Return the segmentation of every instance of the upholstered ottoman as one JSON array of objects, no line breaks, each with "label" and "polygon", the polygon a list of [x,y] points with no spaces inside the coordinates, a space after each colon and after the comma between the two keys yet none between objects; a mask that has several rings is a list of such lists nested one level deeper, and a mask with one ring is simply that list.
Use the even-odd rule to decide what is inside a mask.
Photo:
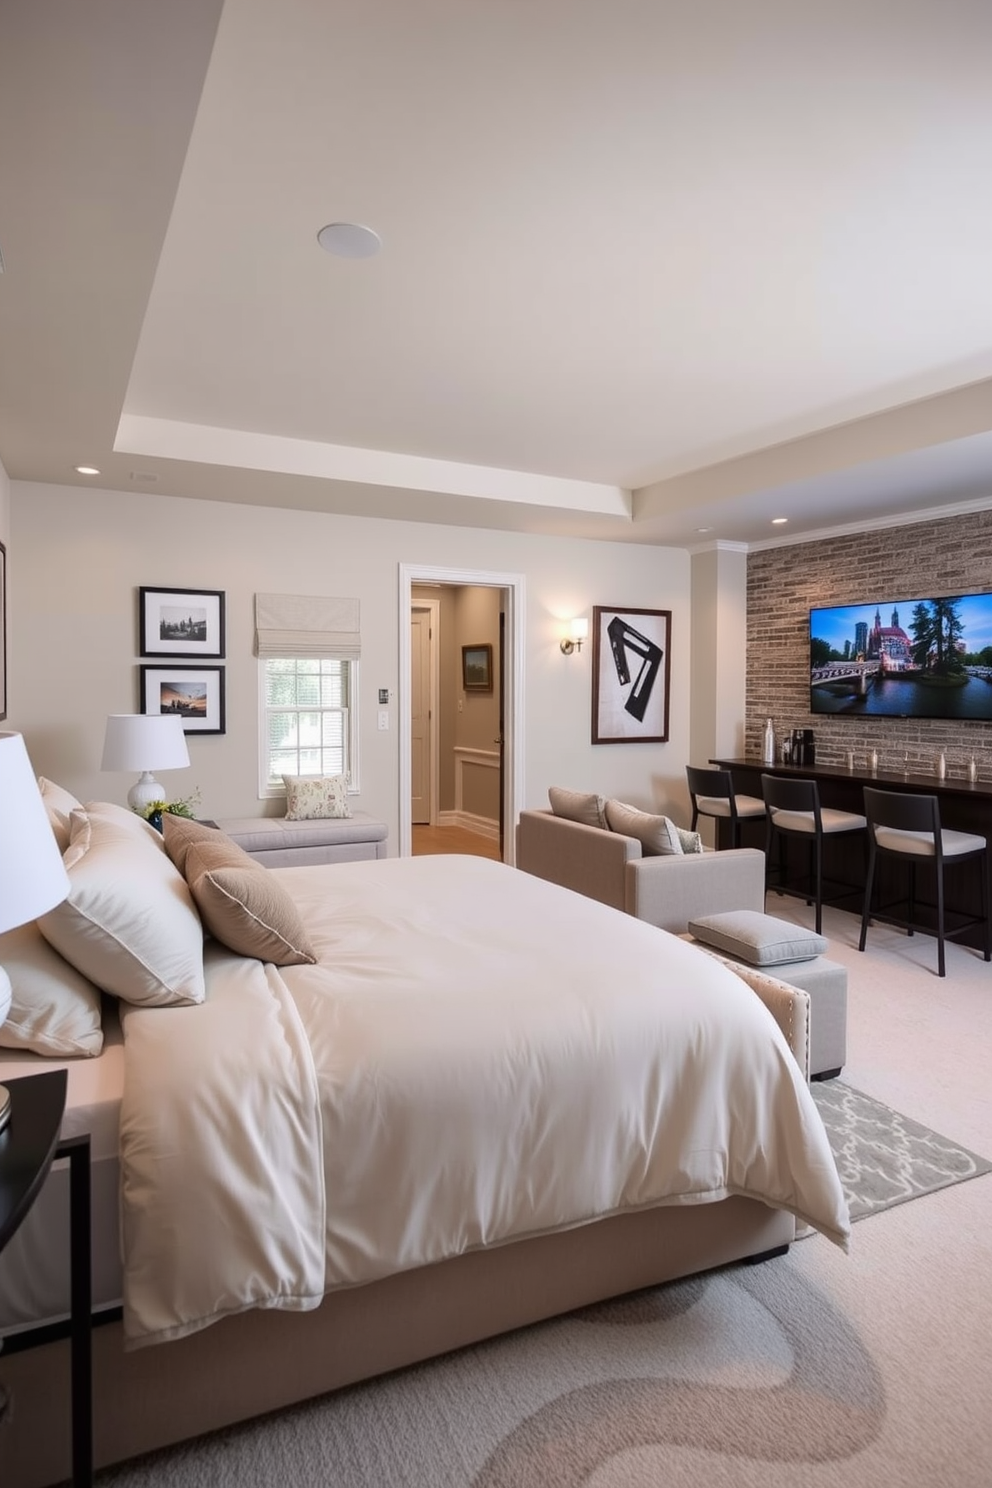
[{"label": "upholstered ottoman", "polygon": [[710,915],[689,922],[688,931],[691,938],[732,961],[744,962],[810,994],[810,1078],[820,1080],[837,1077],[846,1061],[847,969],[820,954],[828,948],[826,939],[791,923],[757,911],[742,910]]},{"label": "upholstered ottoman", "polygon": [[326,818],[296,821],[273,817],[244,818],[218,820],[216,825],[254,858],[268,867],[284,867],[375,859],[387,856],[387,825],[365,813],[355,811],[349,818]]}]

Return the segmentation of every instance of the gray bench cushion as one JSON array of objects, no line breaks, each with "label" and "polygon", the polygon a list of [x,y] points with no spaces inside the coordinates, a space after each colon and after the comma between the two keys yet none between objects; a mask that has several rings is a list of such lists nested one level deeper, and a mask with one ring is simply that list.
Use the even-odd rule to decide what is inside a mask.
[{"label": "gray bench cushion", "polygon": [[715,914],[691,920],[687,930],[695,939],[756,966],[772,967],[792,962],[809,960],[827,951],[828,944],[825,938],[786,921],[757,911],[743,910]]},{"label": "gray bench cushion", "polygon": [[331,818],[294,821],[273,817],[238,818],[218,820],[217,826],[253,857],[271,867],[282,867],[383,858],[387,855],[387,825],[363,812],[354,812],[350,818]]}]

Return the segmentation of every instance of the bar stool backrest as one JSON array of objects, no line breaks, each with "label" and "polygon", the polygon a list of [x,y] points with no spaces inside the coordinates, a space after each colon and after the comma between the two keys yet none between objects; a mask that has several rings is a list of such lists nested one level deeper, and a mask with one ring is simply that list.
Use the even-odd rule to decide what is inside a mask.
[{"label": "bar stool backrest", "polygon": [[865,786],[864,791],[865,814],[874,837],[876,826],[893,830],[925,833],[934,836],[935,851],[939,853],[941,844],[940,835],[941,829],[938,798],[934,795],[915,794],[893,791],[885,791]]},{"label": "bar stool backrest", "polygon": [[695,767],[686,765],[686,772],[688,789],[692,797],[699,796],[726,799],[733,806],[735,796],[731,772],[724,769]]},{"label": "bar stool backrest", "polygon": [[812,813],[817,834],[822,830],[821,810],[818,787],[816,780],[790,777],[781,777],[764,774],[761,777],[762,793],[770,814],[773,818],[776,811]]}]

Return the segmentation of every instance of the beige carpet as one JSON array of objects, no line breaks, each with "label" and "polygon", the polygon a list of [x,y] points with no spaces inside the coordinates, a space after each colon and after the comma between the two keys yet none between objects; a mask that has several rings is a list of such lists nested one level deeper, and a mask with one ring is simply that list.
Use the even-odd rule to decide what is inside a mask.
[{"label": "beige carpet", "polygon": [[[991,1488],[992,1476],[992,1175],[985,1174],[881,1211],[855,1226],[849,1256],[815,1235],[765,1266],[729,1270],[588,1310],[98,1476],[104,1488],[275,1488],[620,1488]],[[850,965],[849,1058],[843,1080],[974,1152],[992,1152],[992,969],[961,947],[948,948],[950,975],[942,982],[932,974],[933,942],[876,929],[869,957],[856,953],[856,922],[834,910],[825,917],[831,957]]]}]

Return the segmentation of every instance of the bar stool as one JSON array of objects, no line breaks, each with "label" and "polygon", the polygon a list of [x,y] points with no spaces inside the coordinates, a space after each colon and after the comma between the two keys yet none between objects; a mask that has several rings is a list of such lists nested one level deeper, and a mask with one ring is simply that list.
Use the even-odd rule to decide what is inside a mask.
[{"label": "bar stool", "polygon": [[686,766],[687,782],[692,804],[692,817],[690,829],[695,832],[699,815],[730,821],[732,846],[739,849],[741,843],[741,829],[743,820],[765,817],[765,802],[757,797],[735,793],[730,770]]},{"label": "bar stool", "polygon": [[[824,837],[866,831],[866,817],[856,813],[821,807],[817,782],[811,779],[785,778],[762,774],[761,779],[763,797],[767,810],[766,853],[766,886],[778,893],[802,898],[815,905],[815,931],[821,933],[822,905],[858,892],[854,887],[826,901],[823,896],[822,847]],[[785,839],[790,837],[806,841],[809,848],[809,868],[806,884],[786,882]],[[773,850],[776,841],[779,849],[778,882],[771,882]]]},{"label": "bar stool", "polygon": [[[989,873],[986,837],[980,835],[941,828],[938,797],[885,791],[865,786],[864,795],[869,832],[869,851],[859,949],[864,952],[868,927],[872,918],[901,926],[912,936],[916,927],[916,868],[920,861],[933,862],[936,875],[936,911],[939,977],[945,977],[945,939],[952,939],[978,923],[984,925],[984,961],[992,959],[989,913]],[[944,874],[946,866],[976,860],[981,862],[981,899],[983,914],[970,916],[949,932],[945,927]],[[908,919],[899,920],[872,908],[872,895],[876,864],[880,855],[902,860],[909,866]]]}]

